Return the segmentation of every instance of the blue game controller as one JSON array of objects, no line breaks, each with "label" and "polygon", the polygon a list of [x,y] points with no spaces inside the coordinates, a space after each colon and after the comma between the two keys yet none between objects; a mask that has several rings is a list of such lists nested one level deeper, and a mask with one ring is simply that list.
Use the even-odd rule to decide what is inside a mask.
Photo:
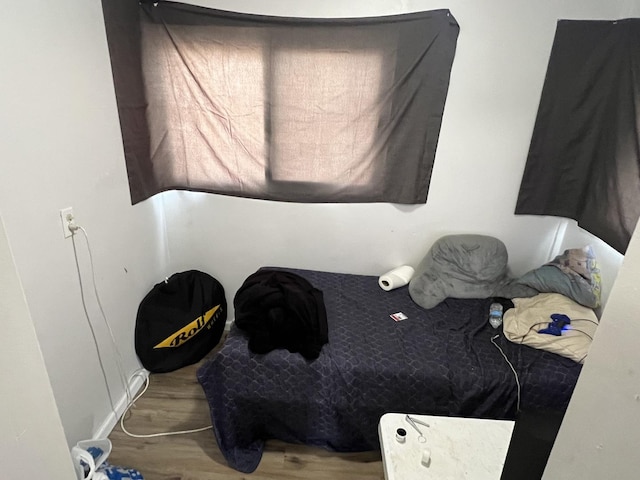
[{"label": "blue game controller", "polygon": [[547,327],[538,331],[538,333],[545,334],[549,334],[557,336],[561,336],[563,328],[571,323],[571,321],[569,317],[563,314],[554,313],[550,317],[552,320]]}]

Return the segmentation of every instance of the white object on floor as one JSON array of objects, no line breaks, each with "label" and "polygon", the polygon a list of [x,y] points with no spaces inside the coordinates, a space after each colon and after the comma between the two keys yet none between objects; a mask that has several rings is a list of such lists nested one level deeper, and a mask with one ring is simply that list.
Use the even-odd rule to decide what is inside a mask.
[{"label": "white object on floor", "polygon": [[[106,437],[101,439],[79,441],[71,450],[71,455],[78,480],[101,480],[105,478],[104,474],[96,471],[106,460],[110,454],[112,449],[111,441]],[[99,449],[102,453],[95,459],[88,450],[92,447]],[[82,463],[86,464],[89,468],[89,472],[86,475]]]},{"label": "white object on floor", "polygon": [[[425,444],[418,441],[418,432],[409,428],[405,414],[389,413],[382,416],[378,428],[386,480],[432,479],[437,480],[499,480],[501,475],[514,426],[514,421],[416,415],[410,415],[430,426],[419,428],[426,439]],[[406,441],[400,444],[396,439],[396,431],[400,428],[407,430]]]}]

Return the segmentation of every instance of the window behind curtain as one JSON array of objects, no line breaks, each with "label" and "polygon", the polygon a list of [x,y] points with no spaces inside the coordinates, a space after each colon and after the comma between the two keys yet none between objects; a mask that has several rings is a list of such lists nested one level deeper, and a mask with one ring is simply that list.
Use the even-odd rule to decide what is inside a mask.
[{"label": "window behind curtain", "polygon": [[[447,10],[369,19],[312,20],[244,15],[167,2],[141,6],[134,12],[131,6],[106,6],[103,1],[133,204],[163,190],[178,188],[268,199],[309,202],[385,201],[403,203],[425,203],[431,174],[458,31],[456,22]],[[125,46],[133,38],[139,41],[138,65],[134,64]]]},{"label": "window behind curtain", "polygon": [[621,253],[625,252],[640,213],[640,19],[617,21],[562,21],[558,23],[529,153],[516,208],[516,214],[553,215],[575,219],[581,227],[602,239]]}]

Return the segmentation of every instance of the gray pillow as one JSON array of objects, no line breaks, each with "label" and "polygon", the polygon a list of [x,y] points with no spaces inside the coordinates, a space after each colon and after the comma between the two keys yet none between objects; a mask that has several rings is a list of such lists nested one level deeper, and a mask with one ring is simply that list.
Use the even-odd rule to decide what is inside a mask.
[{"label": "gray pillow", "polygon": [[426,309],[433,308],[447,297],[460,298],[488,298],[501,286],[506,283],[508,254],[505,245],[497,238],[481,235],[466,234],[445,236],[436,241],[423,261],[421,270],[414,275],[409,285],[409,293],[414,302]]},{"label": "gray pillow", "polygon": [[518,283],[526,285],[542,293],[559,293],[584,306],[591,308],[596,308],[599,303],[599,299],[593,289],[591,284],[582,277],[578,275],[567,274],[554,265],[544,265],[527,273],[518,279]]}]

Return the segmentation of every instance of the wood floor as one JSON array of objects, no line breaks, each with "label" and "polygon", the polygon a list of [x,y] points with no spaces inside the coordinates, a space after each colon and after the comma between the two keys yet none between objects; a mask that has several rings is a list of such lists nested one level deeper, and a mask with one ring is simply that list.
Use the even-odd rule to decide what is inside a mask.
[{"label": "wood floor", "polygon": [[[134,468],[140,471],[146,480],[187,480],[234,479],[263,480],[272,479],[338,480],[347,479],[362,480],[367,479],[380,480],[384,478],[380,452],[368,452],[353,454],[338,454],[316,448],[288,444],[277,441],[268,441],[262,460],[257,470],[251,474],[244,474],[228,467],[217,446],[214,434],[211,430],[194,434],[140,439],[125,435],[118,425],[110,435],[113,447],[109,462],[116,465]],[[192,429],[210,425],[208,406],[195,374],[198,364],[171,373],[151,375],[149,389],[127,416],[124,427],[131,433],[140,434]]]}]

